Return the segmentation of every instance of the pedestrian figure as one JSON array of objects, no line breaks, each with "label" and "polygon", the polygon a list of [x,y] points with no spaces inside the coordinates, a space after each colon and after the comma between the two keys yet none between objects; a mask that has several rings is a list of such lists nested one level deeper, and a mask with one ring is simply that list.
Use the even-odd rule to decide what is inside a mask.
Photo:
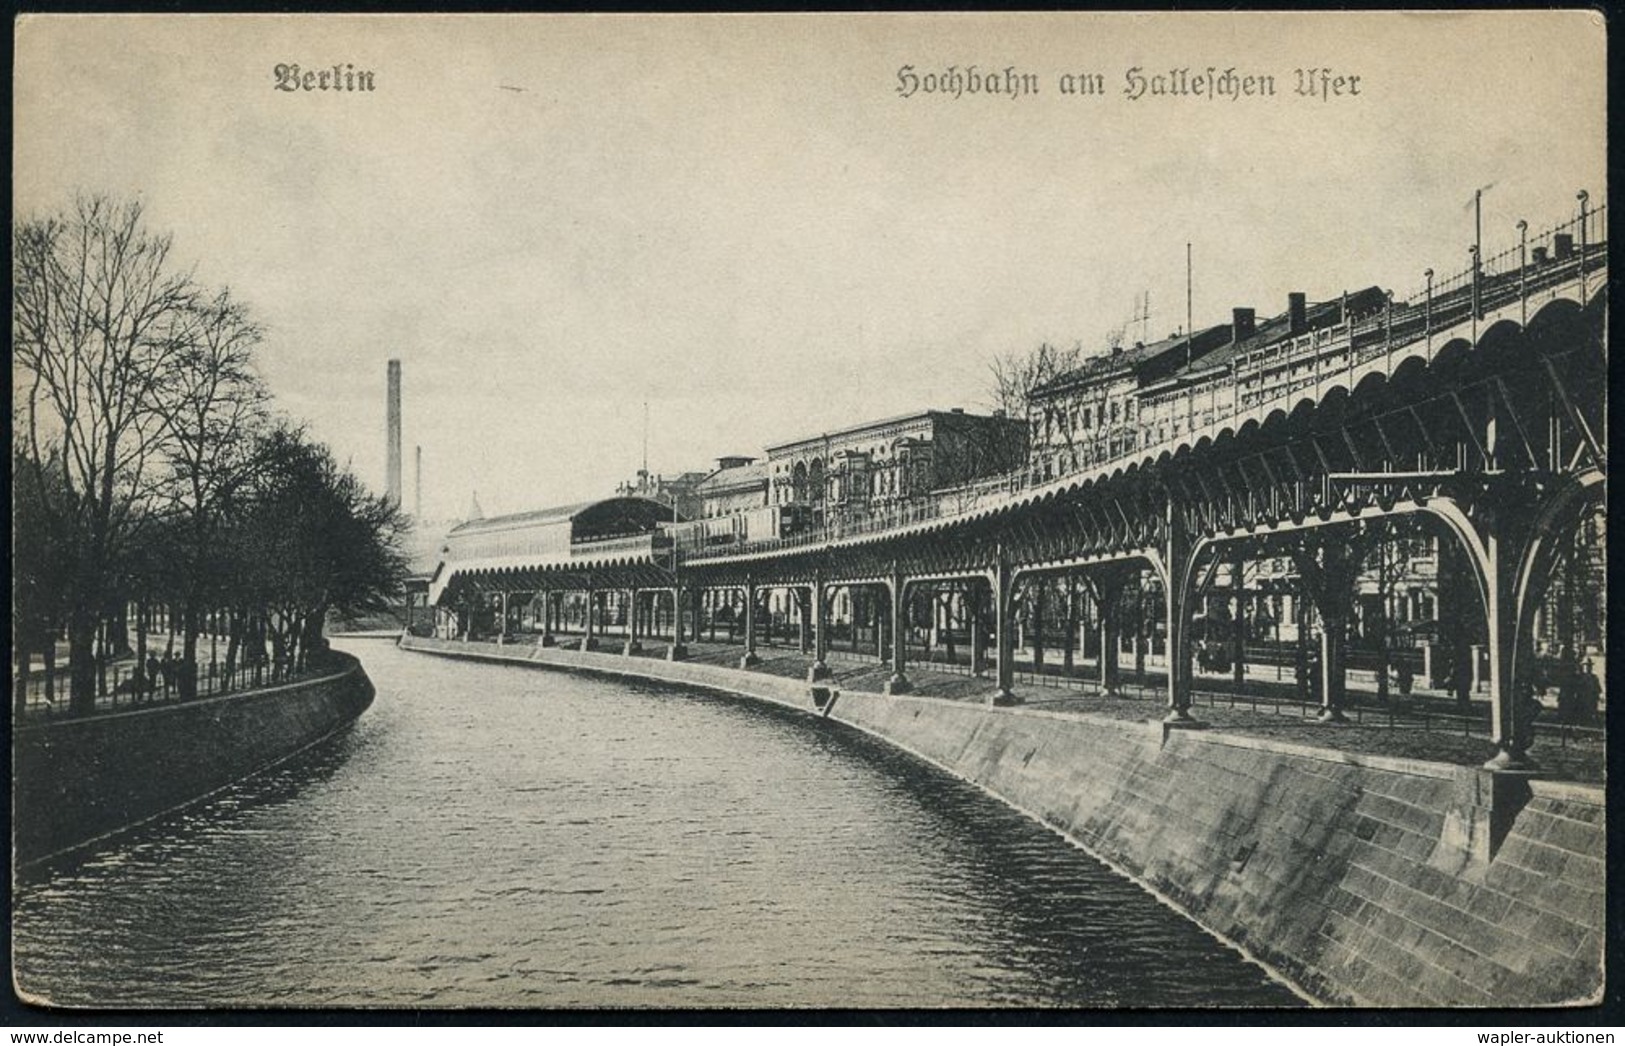
[{"label": "pedestrian figure", "polygon": [[1398,662],[1395,668],[1395,676],[1397,691],[1402,698],[1410,695],[1414,679],[1413,672],[1408,661],[1402,658]]},{"label": "pedestrian figure", "polygon": [[158,688],[161,676],[161,665],[155,653],[149,653],[146,662],[146,675],[144,689],[149,695]]},{"label": "pedestrian figure", "polygon": [[1602,689],[1600,682],[1594,672],[1591,660],[1587,659],[1583,663],[1580,676],[1581,708],[1582,715],[1591,716],[1601,713]]}]

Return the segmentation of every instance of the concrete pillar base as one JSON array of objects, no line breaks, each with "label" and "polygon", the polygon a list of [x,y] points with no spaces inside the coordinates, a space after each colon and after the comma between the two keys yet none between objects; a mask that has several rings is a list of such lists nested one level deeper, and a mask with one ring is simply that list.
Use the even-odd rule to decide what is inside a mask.
[{"label": "concrete pillar base", "polygon": [[1010,690],[1005,688],[999,688],[989,695],[989,704],[995,707],[1008,707],[1023,704],[1025,700]]},{"label": "concrete pillar base", "polygon": [[832,673],[828,665],[821,661],[815,661],[809,668],[807,678],[809,682],[816,682],[830,678]]},{"label": "concrete pillar base", "polygon": [[1504,746],[1495,755],[1483,765],[1484,769],[1495,771],[1515,771],[1525,773],[1537,771],[1539,767],[1526,753],[1518,752]]},{"label": "concrete pillar base", "polygon": [[754,667],[759,664],[761,659],[754,653],[747,653],[740,658],[737,666],[743,669]]},{"label": "concrete pillar base", "polygon": [[1349,721],[1344,712],[1338,708],[1323,708],[1317,716],[1317,721],[1322,723],[1339,724],[1347,724]]},{"label": "concrete pillar base", "polygon": [[913,688],[911,683],[902,673],[894,674],[884,685],[883,692],[888,695],[896,695],[909,693]]},{"label": "concrete pillar base", "polygon": [[643,648],[641,642],[636,639],[629,639],[625,641],[623,648],[623,655],[630,656],[641,653]]},{"label": "concrete pillar base", "polygon": [[688,651],[686,646],[680,643],[673,643],[668,645],[665,657],[666,661],[678,661],[685,660],[688,656]]},{"label": "concrete pillar base", "polygon": [[1183,708],[1174,708],[1169,711],[1161,721],[1166,726],[1174,728],[1203,728],[1207,725],[1192,718],[1188,710]]}]

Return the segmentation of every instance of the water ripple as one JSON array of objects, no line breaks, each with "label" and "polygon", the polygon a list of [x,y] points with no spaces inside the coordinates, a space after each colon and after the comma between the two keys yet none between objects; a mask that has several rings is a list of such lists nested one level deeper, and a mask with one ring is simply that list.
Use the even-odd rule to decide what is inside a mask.
[{"label": "water ripple", "polygon": [[241,1005],[326,1006],[1292,1006],[1296,999],[1235,953],[1052,833],[968,786],[861,734],[771,707],[659,688],[416,657],[375,642],[358,648],[378,688],[378,700],[354,730],[293,763],[20,885],[13,900],[17,983],[58,1003],[126,1007]]}]

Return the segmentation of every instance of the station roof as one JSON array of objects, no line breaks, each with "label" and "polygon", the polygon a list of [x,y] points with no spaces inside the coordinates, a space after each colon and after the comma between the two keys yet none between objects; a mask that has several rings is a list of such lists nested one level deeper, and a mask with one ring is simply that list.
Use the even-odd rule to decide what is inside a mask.
[{"label": "station roof", "polygon": [[616,532],[634,532],[654,528],[641,525],[646,519],[650,522],[669,522],[672,510],[669,504],[656,499],[633,495],[611,497],[469,521],[451,529],[450,535],[459,536],[485,532],[564,523],[595,524],[593,531],[603,529],[602,525],[627,524],[626,529]]}]

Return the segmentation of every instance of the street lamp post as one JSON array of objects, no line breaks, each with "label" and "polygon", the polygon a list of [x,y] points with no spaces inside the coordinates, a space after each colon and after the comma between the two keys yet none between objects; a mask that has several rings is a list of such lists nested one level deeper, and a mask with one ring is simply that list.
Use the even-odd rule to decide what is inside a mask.
[{"label": "street lamp post", "polygon": [[1472,320],[1472,339],[1475,346],[1477,342],[1478,324],[1481,318],[1481,307],[1482,303],[1480,283],[1481,269],[1481,259],[1478,246],[1474,244],[1469,250],[1471,261],[1471,298]]},{"label": "street lamp post", "polygon": [[1520,234],[1520,268],[1519,277],[1520,299],[1520,322],[1522,326],[1527,327],[1527,234],[1528,224],[1526,220],[1520,219],[1516,226]]},{"label": "street lamp post", "polygon": [[[1384,318],[1385,338],[1386,373],[1392,377],[1393,319],[1393,305],[1394,293],[1391,289],[1385,291],[1385,314]],[[1350,365],[1353,366],[1354,356],[1351,351],[1350,360]]]},{"label": "street lamp post", "polygon": [[1426,340],[1427,358],[1431,362],[1432,309],[1434,270],[1428,267],[1424,274],[1426,282],[1425,315],[1424,319]]},{"label": "street lamp post", "polygon": [[1577,193],[1577,199],[1580,205],[1579,235],[1580,239],[1580,253],[1579,270],[1581,303],[1585,302],[1587,290],[1586,267],[1586,258],[1588,242],[1588,205],[1589,195],[1587,191],[1582,190]]}]

